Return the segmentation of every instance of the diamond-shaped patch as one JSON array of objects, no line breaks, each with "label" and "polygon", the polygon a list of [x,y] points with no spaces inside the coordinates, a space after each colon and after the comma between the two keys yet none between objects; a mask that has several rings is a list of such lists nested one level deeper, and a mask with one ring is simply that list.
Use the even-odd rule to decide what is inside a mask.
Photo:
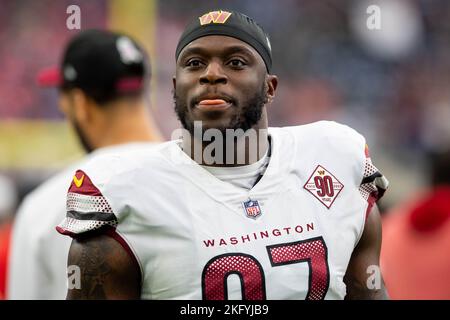
[{"label": "diamond-shaped patch", "polygon": [[337,197],[344,187],[344,186],[336,177],[323,167],[320,165],[318,165],[304,186],[304,188],[308,191],[315,197],[324,205],[329,209],[332,205]]}]

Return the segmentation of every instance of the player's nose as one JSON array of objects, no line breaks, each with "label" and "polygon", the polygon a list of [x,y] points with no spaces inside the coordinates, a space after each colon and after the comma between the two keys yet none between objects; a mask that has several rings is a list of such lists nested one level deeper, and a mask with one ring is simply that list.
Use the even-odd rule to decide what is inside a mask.
[{"label": "player's nose", "polygon": [[226,84],[228,80],[221,63],[217,61],[211,61],[208,65],[204,72],[200,77],[200,84]]}]

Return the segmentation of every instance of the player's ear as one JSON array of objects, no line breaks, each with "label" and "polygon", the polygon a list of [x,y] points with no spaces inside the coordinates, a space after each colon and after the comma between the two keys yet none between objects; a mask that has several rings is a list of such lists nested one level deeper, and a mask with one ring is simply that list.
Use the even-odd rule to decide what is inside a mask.
[{"label": "player's ear", "polygon": [[275,96],[275,92],[277,88],[278,84],[278,80],[277,76],[268,74],[266,77],[267,89],[266,93],[267,99],[267,103],[271,103],[273,100]]},{"label": "player's ear", "polygon": [[176,85],[176,78],[174,75],[172,79],[173,85],[173,90],[175,93]]},{"label": "player's ear", "polygon": [[81,122],[86,122],[89,118],[90,110],[89,105],[89,101],[88,97],[84,94],[84,92],[78,89],[73,89],[72,93],[71,93],[73,101],[73,112],[79,124]]},{"label": "player's ear", "polygon": [[60,111],[67,117],[69,117],[73,111],[72,110],[72,105],[71,96],[69,93],[60,91],[62,92],[59,92],[58,101],[58,106]]}]

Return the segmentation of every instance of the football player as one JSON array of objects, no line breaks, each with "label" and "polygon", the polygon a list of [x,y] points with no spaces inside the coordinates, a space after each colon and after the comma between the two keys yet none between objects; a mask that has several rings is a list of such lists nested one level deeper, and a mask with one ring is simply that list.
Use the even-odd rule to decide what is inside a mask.
[{"label": "football player", "polygon": [[74,237],[67,264],[81,268],[81,286],[68,291],[68,299],[130,298],[159,299],[243,299],[250,300],[273,299],[380,299],[388,297],[378,270],[381,240],[380,216],[374,204],[387,188],[387,181],[371,162],[365,139],[353,129],[337,123],[324,121],[296,127],[268,128],[268,107],[275,96],[278,80],[272,73],[272,51],[268,36],[254,20],[238,12],[219,10],[196,17],[181,36],[176,51],[176,75],[173,79],[175,110],[184,129],[183,138],[165,143],[150,152],[137,150],[118,157],[103,156],[91,161],[76,172],[75,178],[84,184],[72,183],[68,195],[67,218],[56,228],[62,233]]}]

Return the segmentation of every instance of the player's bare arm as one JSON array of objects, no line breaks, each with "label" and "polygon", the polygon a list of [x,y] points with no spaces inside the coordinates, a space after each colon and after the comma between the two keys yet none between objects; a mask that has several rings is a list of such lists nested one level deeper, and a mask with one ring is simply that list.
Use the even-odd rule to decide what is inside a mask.
[{"label": "player's bare arm", "polygon": [[134,263],[132,259],[122,246],[114,239],[106,235],[96,235],[82,238],[74,239],[69,252],[68,265],[77,265],[80,269],[80,281],[81,285],[80,289],[69,289],[67,295],[67,299],[140,299],[140,271]]},{"label": "player's bare arm", "polygon": [[368,279],[371,275],[368,271],[369,266],[374,266],[379,267],[382,234],[380,214],[377,207],[374,206],[365,223],[364,231],[358,244],[354,250],[348,266],[344,281],[347,287],[347,294],[345,299],[388,299],[388,295],[380,272],[379,286],[368,286]]}]

